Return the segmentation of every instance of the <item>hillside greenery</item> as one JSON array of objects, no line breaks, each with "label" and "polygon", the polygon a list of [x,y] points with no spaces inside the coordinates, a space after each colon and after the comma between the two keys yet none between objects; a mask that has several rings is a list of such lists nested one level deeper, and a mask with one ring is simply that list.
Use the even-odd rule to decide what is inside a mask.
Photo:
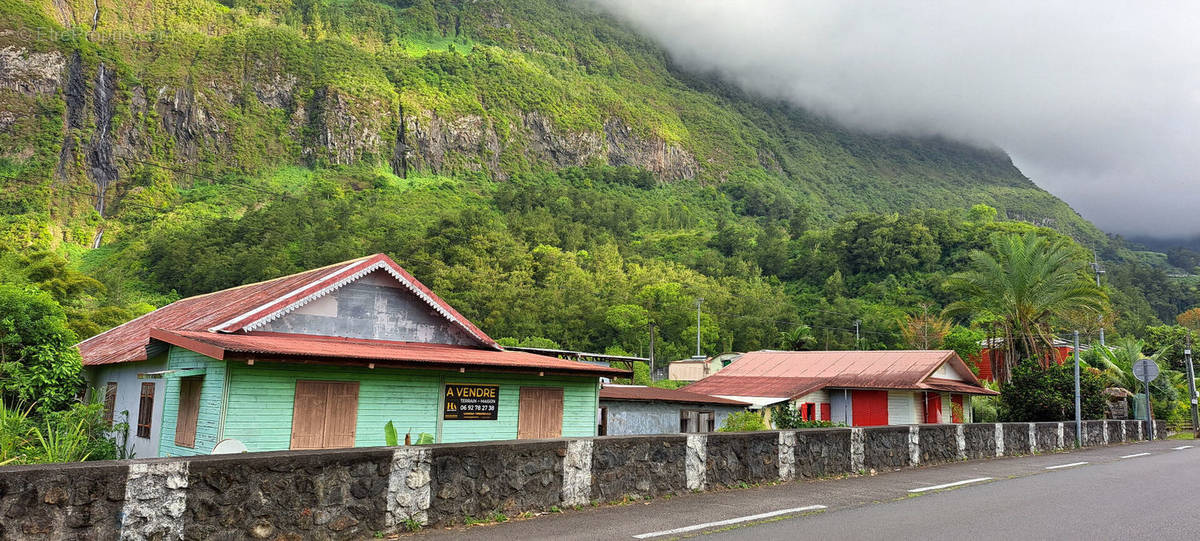
[{"label": "hillside greenery", "polygon": [[[704,298],[699,332],[706,352],[781,347],[781,335],[808,324],[812,348],[902,348],[901,320],[919,310],[939,310],[956,299],[942,286],[949,275],[964,269],[972,250],[989,248],[994,235],[1025,232],[1070,237],[1080,258],[1094,248],[1109,265],[1106,286],[1115,316],[1107,322],[1118,332],[1135,335],[1199,303],[1195,284],[1166,277],[1178,270],[1166,259],[1142,256],[1101,232],[1023,176],[1002,152],[938,139],[858,132],[786,104],[760,99],[711,77],[683,73],[653,42],[581,2],[540,0],[506,2],[325,0],[263,1],[104,2],[95,32],[90,31],[93,2],[1,2],[0,45],[79,55],[88,74],[103,64],[116,72],[117,179],[100,214],[83,157],[63,161],[64,133],[89,142],[96,121],[89,112],[79,126],[68,125],[65,91],[36,95],[0,87],[0,110],[17,112],[15,123],[0,132],[0,282],[44,292],[60,306],[74,335],[83,338],[179,298],[378,252],[388,253],[492,335],[520,341],[546,340],[566,348],[646,354],[649,322],[659,326],[658,358],[687,357],[695,346],[695,298]],[[338,96],[354,119],[385,118],[363,133],[388,139],[398,116],[478,119],[494,130],[500,146],[471,153],[447,149],[439,171],[421,163],[397,172],[384,145],[360,147],[347,161],[334,152],[301,105],[317,103]],[[525,122],[528,113],[540,114],[559,135],[599,134],[616,118],[635,136],[675,146],[695,157],[696,175],[676,179],[592,158],[566,166],[537,158]],[[212,123],[172,124],[175,111],[135,104],[191,90]],[[962,318],[952,336],[975,336],[990,323]],[[1088,324],[1056,321],[1056,331]]]}]

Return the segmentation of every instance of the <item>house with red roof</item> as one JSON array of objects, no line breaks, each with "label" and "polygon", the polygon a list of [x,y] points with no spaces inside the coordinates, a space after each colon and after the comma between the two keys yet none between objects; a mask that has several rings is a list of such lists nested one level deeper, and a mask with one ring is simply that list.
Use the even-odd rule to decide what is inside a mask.
[{"label": "house with red roof", "polygon": [[519,351],[508,351],[387,256],[378,254],[275,279],[183,299],[79,343],[90,387],[104,396],[106,418],[129,423],[128,447],[139,457],[208,454],[222,441],[231,440],[227,447],[259,451],[384,445],[386,424],[390,421],[400,434],[430,433],[438,443],[503,439],[594,436],[600,378],[629,377],[627,370]]},{"label": "house with red roof", "polygon": [[746,410],[750,403],[676,389],[669,389],[638,385],[620,385],[607,383],[602,386],[599,396],[598,435],[616,435],[694,433],[712,432],[722,425],[727,415]]},{"label": "house with red roof", "polygon": [[983,386],[955,351],[927,350],[893,350],[889,351],[759,351],[743,354],[718,373],[687,386],[683,390],[747,402],[755,409],[765,409],[792,403],[806,420],[822,420],[854,426],[865,426],[971,422],[972,415],[968,397],[998,394]]}]

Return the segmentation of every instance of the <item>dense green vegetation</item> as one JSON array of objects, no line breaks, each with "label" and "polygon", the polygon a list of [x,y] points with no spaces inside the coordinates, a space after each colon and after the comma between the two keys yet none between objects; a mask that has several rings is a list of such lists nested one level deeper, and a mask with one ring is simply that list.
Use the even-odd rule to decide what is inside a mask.
[{"label": "dense green vegetation", "polygon": [[[1107,267],[1105,316],[1059,309],[1040,322],[1043,335],[1078,329],[1091,338],[1103,324],[1115,335],[1146,337],[1153,347],[1176,348],[1183,335],[1160,325],[1200,302],[1195,279],[1169,277],[1195,268],[1194,254],[1140,252],[1104,234],[1024,177],[1001,151],[930,138],[860,133],[789,105],[757,98],[710,77],[680,72],[653,42],[578,1],[359,0],[103,2],[95,33],[90,28],[95,3],[0,0],[0,48],[57,56],[68,73],[47,91],[32,91],[33,79],[0,84],[0,288],[4,402],[10,406],[43,395],[32,412],[60,410],[81,390],[68,344],[181,298],[384,251],[502,342],[646,355],[653,323],[658,359],[676,359],[694,353],[696,299],[703,298],[699,333],[706,353],[767,348],[804,349],[947,347],[969,356],[986,335],[999,335],[999,310],[971,310],[941,321],[943,308],[968,296],[945,286],[948,278],[1014,235],[1032,234],[1068,252],[1076,276],[1094,248]],[[111,133],[114,179],[98,206],[95,162],[101,132]],[[112,80],[112,126],[101,130],[97,89],[102,64]]]},{"label": "dense green vegetation", "polygon": [[[1010,383],[1001,384],[999,402],[999,418],[1003,421],[1036,422],[1066,421],[1074,419],[1074,383],[1073,368],[1070,364],[1059,365],[1051,363],[1049,367],[1044,367],[1034,360],[1028,359],[1013,366]],[[1105,380],[1097,371],[1083,370],[1080,375],[1081,403],[1082,419],[1103,419],[1105,409],[1103,391],[1106,384]]]}]

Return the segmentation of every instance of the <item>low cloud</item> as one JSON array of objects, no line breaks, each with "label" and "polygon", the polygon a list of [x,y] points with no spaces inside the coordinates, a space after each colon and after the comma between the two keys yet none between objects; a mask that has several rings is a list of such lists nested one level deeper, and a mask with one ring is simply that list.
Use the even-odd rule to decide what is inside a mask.
[{"label": "low cloud", "polygon": [[1193,178],[1200,168],[1200,31],[1199,3],[933,1],[876,2],[753,0],[742,2],[703,0],[590,0],[656,38],[684,68],[718,74],[756,93],[782,98],[862,129],[927,135],[934,134],[1007,150],[1025,174],[1109,232],[1166,237],[1200,234],[1200,192]]}]

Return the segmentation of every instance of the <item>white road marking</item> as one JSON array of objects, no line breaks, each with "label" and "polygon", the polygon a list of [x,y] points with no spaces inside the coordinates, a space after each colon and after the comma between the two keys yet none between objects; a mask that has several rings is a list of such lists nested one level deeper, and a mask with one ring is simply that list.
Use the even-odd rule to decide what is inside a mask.
[{"label": "white road marking", "polygon": [[1078,462],[1066,464],[1051,466],[1046,467],[1045,469],[1050,470],[1072,467],[1076,466],[1085,465],[1090,462],[1082,461],[1084,462]]},{"label": "white road marking", "polygon": [[682,527],[669,530],[640,534],[631,537],[638,539],[643,539],[689,532],[751,521],[760,520],[777,516],[826,509],[825,505],[812,505],[810,506],[779,510],[775,511],[725,520]]},{"label": "white road marking", "polygon": [[983,478],[978,478],[939,485],[908,490],[911,493],[916,493],[964,485],[974,483],[991,480],[991,477],[981,477]]},{"label": "white road marking", "polygon": [[1133,458],[1137,457],[1146,456],[1150,455],[1152,453],[1146,452],[1142,452],[1144,453],[1139,453],[1128,455],[1122,456],[1119,458],[1124,459]]},{"label": "white road marking", "polygon": [[1188,449],[1194,447],[1191,445],[1185,445],[1181,446],[1173,448],[1173,450],[1181,450]]}]

